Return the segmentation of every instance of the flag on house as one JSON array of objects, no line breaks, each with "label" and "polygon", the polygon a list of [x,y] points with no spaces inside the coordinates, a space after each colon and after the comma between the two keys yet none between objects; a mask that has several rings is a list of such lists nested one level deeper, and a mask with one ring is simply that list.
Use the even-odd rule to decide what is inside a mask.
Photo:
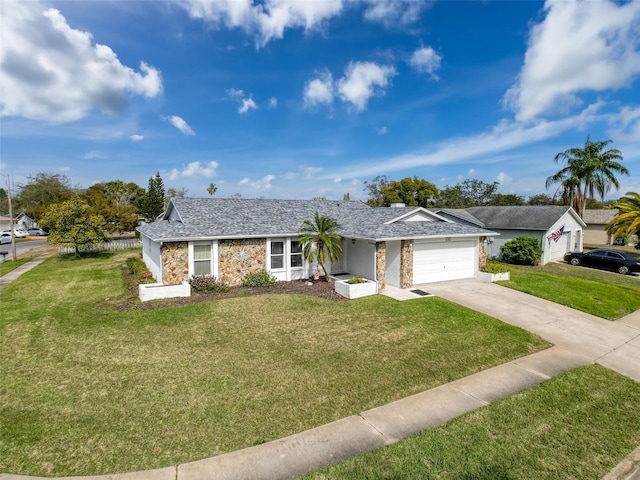
[{"label": "flag on house", "polygon": [[551,234],[548,238],[553,241],[556,242],[560,239],[563,234],[565,226],[563,224],[563,226]]}]

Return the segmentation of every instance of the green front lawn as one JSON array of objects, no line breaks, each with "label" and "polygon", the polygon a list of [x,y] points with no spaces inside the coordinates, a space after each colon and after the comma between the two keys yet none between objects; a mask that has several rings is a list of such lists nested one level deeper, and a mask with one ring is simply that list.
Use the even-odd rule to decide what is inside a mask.
[{"label": "green front lawn", "polygon": [[607,319],[614,320],[629,314],[640,308],[640,279],[634,277],[583,267],[572,266],[567,264],[550,263],[543,266],[521,266],[501,264],[506,270],[511,272],[509,281],[499,283],[502,285]]},{"label": "green front lawn", "polygon": [[529,333],[436,297],[399,302],[380,295],[342,303],[296,295],[260,295],[141,311],[115,309],[126,294],[120,268],[129,254],[119,253],[77,260],[72,257],[52,257],[0,291],[0,419],[0,471],[42,476],[89,475],[156,468],[196,460],[305,430],[433,387],[544,348],[547,344]]},{"label": "green front lawn", "polygon": [[307,476],[308,480],[457,479],[480,480],[581,479],[600,479],[640,444],[640,384],[599,366],[588,366],[571,371],[513,396],[457,418],[443,426],[420,433],[402,441]]}]

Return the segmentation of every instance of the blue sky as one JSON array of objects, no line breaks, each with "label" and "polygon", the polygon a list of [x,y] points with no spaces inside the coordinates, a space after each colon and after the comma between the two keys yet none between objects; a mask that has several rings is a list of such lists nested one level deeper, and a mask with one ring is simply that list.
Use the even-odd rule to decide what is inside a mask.
[{"label": "blue sky", "polygon": [[500,183],[499,192],[528,196],[545,192],[545,179],[561,167],[552,161],[556,153],[584,143],[587,135],[596,140],[612,139],[631,175],[620,178],[621,187],[607,196],[614,199],[629,191],[640,191],[640,1],[476,1],[328,0],[20,1],[0,0],[0,97],[1,173],[20,185],[39,172],[62,173],[80,187],[117,179],[147,187],[149,177],[160,171],[166,188],[186,189],[189,196],[206,197],[209,183],[217,184],[219,198],[239,194],[246,198],[341,198],[347,191],[353,199],[366,199],[362,183],[382,174],[393,180],[416,175],[444,188],[470,178]]}]

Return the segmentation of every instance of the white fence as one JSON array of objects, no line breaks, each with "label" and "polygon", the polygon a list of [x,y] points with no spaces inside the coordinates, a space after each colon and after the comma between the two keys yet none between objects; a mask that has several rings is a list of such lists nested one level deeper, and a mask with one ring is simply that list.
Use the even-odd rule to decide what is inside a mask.
[{"label": "white fence", "polygon": [[[81,252],[90,252],[94,253],[101,252],[118,251],[132,249],[142,248],[142,243],[141,239],[118,239],[99,244],[95,244],[87,248],[80,249]],[[75,248],[59,246],[59,254],[66,254],[75,253]]]}]

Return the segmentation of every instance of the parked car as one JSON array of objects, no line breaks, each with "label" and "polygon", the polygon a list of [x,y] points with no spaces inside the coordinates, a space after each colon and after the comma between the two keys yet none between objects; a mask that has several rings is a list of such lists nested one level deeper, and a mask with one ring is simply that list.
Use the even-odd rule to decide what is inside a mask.
[{"label": "parked car", "polygon": [[40,228],[31,228],[27,230],[29,235],[32,236],[47,236],[50,234]]},{"label": "parked car", "polygon": [[606,249],[598,249],[584,252],[569,252],[564,255],[564,260],[572,265],[582,265],[602,269],[615,271],[621,274],[627,274],[633,272],[640,272],[640,260],[637,258],[625,252]]},{"label": "parked car", "polygon": [[11,243],[11,236],[10,232],[9,232],[4,231],[0,233],[0,244],[7,244]]},{"label": "parked car", "polygon": [[29,235],[27,230],[19,228],[15,229],[14,230],[14,234],[16,238],[25,238]]}]

